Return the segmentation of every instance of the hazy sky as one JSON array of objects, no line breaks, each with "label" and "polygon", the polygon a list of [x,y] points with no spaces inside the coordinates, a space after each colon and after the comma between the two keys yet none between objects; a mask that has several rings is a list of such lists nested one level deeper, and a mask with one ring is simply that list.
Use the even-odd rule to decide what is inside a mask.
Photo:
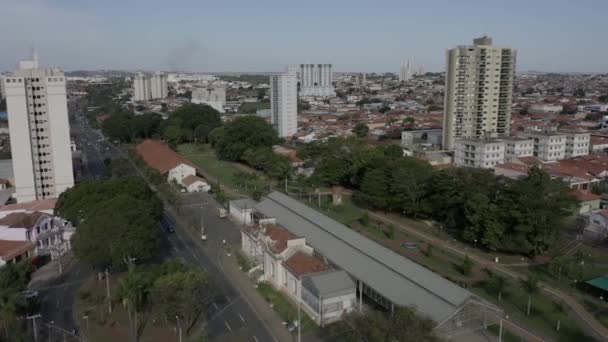
[{"label": "hazy sky", "polygon": [[18,60],[28,55],[31,47],[35,47],[44,65],[59,66],[67,70],[84,69],[148,69],[207,71],[277,71],[289,64],[310,63],[333,63],[335,71],[397,71],[402,60],[409,58],[416,65],[423,65],[428,72],[444,70],[445,49],[470,43],[472,38],[486,34],[492,36],[496,45],[506,45],[518,49],[518,70],[608,72],[608,0],[377,0],[373,1],[347,0],[15,0],[0,0],[0,70],[12,69]]}]

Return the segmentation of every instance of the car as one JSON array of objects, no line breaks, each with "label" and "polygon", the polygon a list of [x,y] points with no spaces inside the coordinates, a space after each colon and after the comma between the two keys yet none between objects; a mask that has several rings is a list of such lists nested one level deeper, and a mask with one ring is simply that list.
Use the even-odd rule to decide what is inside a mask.
[{"label": "car", "polygon": [[28,300],[37,298],[39,294],[38,291],[26,290],[22,292],[22,296],[26,299],[28,299]]},{"label": "car", "polygon": [[416,243],[412,242],[406,242],[408,241],[401,243],[401,247],[408,249],[417,249],[418,247]]}]

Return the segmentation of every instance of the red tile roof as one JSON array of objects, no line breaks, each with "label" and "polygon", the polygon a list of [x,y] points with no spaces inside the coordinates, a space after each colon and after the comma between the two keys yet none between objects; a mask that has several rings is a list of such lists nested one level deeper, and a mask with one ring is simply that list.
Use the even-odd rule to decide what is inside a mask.
[{"label": "red tile roof", "polygon": [[194,164],[171,149],[167,146],[157,141],[151,140],[148,139],[136,146],[136,151],[148,165],[163,175],[167,173],[174,168],[181,164],[185,164],[194,167]]},{"label": "red tile roof", "polygon": [[582,202],[590,201],[595,200],[600,200],[601,198],[601,196],[589,192],[575,191],[574,194],[577,199]]},{"label": "red tile roof", "polygon": [[321,272],[326,270],[329,268],[321,260],[311,255],[306,254],[300,251],[298,251],[288,259],[285,262],[285,266],[290,270],[297,276],[303,276],[303,275]]},{"label": "red tile roof", "polygon": [[22,212],[15,212],[17,213],[12,213],[6,216],[0,220],[0,226],[7,226],[10,228],[23,228],[30,229],[36,225],[36,224],[42,216],[47,215],[41,212],[26,213]]},{"label": "red tile roof", "polygon": [[6,205],[0,206],[0,211],[12,211],[19,210],[32,211],[36,211],[53,210],[58,199],[45,199],[43,200],[38,200],[27,202]]},{"label": "red tile roof", "polygon": [[0,258],[6,261],[10,260],[19,255],[31,250],[34,250],[35,246],[32,242],[28,241],[20,241],[0,240]]},{"label": "red tile roof", "polygon": [[287,241],[297,238],[295,235],[283,227],[279,225],[273,224],[265,224],[264,227],[265,231],[264,235],[268,236],[274,243],[274,251],[277,253],[282,253],[287,247]]}]

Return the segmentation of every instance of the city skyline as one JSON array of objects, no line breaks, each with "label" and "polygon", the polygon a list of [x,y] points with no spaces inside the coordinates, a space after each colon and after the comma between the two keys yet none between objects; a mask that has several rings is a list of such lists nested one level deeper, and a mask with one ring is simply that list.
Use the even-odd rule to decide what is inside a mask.
[{"label": "city skyline", "polygon": [[[324,3],[311,1],[296,6],[277,1],[267,1],[261,4],[237,1],[231,4],[202,4],[192,1],[180,1],[177,5],[156,1],[104,2],[100,4],[87,1],[61,0],[53,2],[5,0],[2,6],[6,18],[0,24],[0,30],[13,33],[4,40],[0,70],[14,69],[14,61],[25,58],[33,46],[47,62],[48,66],[59,66],[68,71],[106,69],[220,72],[225,71],[250,72],[280,71],[283,66],[321,60],[335,65],[335,72],[398,72],[402,59],[409,58],[414,65],[424,65],[427,71],[443,71],[445,67],[444,54],[447,49],[466,44],[471,38],[486,34],[493,37],[497,44],[512,47],[520,51],[518,69],[552,72],[608,72],[608,48],[596,45],[590,50],[588,42],[601,41],[602,23],[601,13],[608,11],[608,4],[601,1],[587,1],[584,6],[563,1],[537,1],[532,4],[518,1],[486,7],[474,1],[452,3],[440,0],[431,3],[383,1],[377,6],[365,1]],[[22,25],[21,19],[29,18],[27,27]],[[579,19],[584,19],[584,25],[574,24]]]}]

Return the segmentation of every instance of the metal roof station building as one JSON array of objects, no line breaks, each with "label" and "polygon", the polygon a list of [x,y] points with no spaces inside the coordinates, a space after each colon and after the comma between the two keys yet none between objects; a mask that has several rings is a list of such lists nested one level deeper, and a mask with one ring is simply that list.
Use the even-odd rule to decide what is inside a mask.
[{"label": "metal roof station building", "polygon": [[410,260],[373,241],[300,202],[282,193],[275,191],[254,206],[257,212],[267,217],[271,217],[294,234],[305,238],[308,243],[332,265],[347,272],[357,283],[358,293],[363,294],[388,310],[393,310],[395,305],[415,307],[420,313],[434,320],[437,324],[437,331],[447,336],[453,336],[482,328],[497,321],[501,313],[500,309],[482,300],[467,290]]}]

